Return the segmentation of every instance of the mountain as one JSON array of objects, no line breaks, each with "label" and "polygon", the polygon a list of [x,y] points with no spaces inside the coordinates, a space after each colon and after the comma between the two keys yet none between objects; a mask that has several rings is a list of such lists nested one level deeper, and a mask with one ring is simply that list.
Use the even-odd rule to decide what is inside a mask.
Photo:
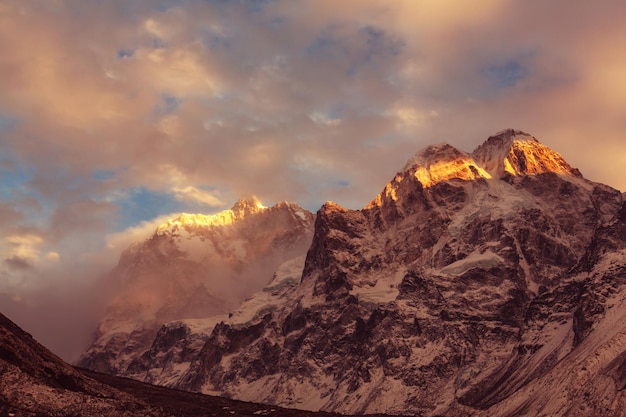
[{"label": "mountain", "polygon": [[[279,203],[272,207],[264,207],[256,198],[240,200],[230,209],[211,216],[195,214],[183,214],[158,227],[152,236],[144,242],[134,244],[121,255],[118,265],[107,278],[103,286],[112,287],[114,296],[89,348],[78,362],[79,366],[108,374],[130,376],[148,382],[156,382],[165,385],[184,371],[206,340],[216,322],[225,317],[247,297],[263,288],[271,279],[276,268],[285,261],[305,254],[312,238],[314,215],[294,204]],[[154,349],[175,348],[172,338],[177,341],[184,336],[177,352],[168,352],[167,358],[155,357]]]},{"label": "mountain", "polygon": [[[227,417],[235,415],[271,415],[279,417],[306,417],[312,413],[190,393],[153,386],[128,379],[110,376],[72,367],[53,354],[7,318],[0,313],[0,415],[14,417],[55,416],[59,417],[92,416],[115,417],[169,417],[173,416],[184,417],[206,416]],[[320,417],[338,416],[325,413],[313,413]]]},{"label": "mountain", "polygon": [[523,132],[508,130],[493,136],[469,155],[447,144],[433,145],[417,153],[372,202],[361,210],[348,210],[328,201],[317,213],[314,238],[306,258],[300,282],[277,294],[273,308],[246,312],[246,323],[234,316],[217,325],[198,356],[176,386],[181,388],[294,407],[357,413],[384,412],[423,415],[622,415],[624,397],[621,334],[626,328],[620,320],[626,295],[620,276],[625,264],[623,197],[616,189],[586,180],[558,154]]},{"label": "mountain", "polygon": [[[354,414],[383,413],[428,416],[626,416],[626,209],[622,193],[608,186],[587,180],[560,155],[524,132],[508,129],[489,138],[470,154],[445,143],[428,147],[414,155],[373,200],[361,210],[349,210],[329,201],[316,214],[313,240],[305,257],[281,264],[270,283],[209,329],[200,347],[187,357],[189,365],[166,383],[177,388],[302,409],[336,411]],[[159,370],[169,367],[168,355],[182,355],[188,336],[173,325],[162,329],[162,343],[153,346],[150,357],[162,359]]]}]

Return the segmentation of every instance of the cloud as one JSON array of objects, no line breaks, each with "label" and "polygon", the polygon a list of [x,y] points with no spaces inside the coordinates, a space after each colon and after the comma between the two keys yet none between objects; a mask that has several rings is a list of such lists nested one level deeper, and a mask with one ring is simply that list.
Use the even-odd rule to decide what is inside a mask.
[{"label": "cloud", "polygon": [[148,220],[143,221],[136,225],[131,227],[129,227],[122,231],[108,234],[105,239],[106,240],[108,249],[115,251],[117,255],[134,243],[141,242],[148,238],[156,231],[157,227],[176,217],[178,213],[170,213]]},{"label": "cloud", "polygon": [[333,117],[332,115],[325,114],[319,111],[315,111],[308,116],[314,123],[322,125],[331,126],[335,126],[341,124],[341,119],[337,117]]},{"label": "cloud", "polygon": [[15,255],[13,257],[7,258],[2,263],[13,270],[29,270],[35,268],[30,263],[28,259]]},{"label": "cloud", "polygon": [[421,111],[413,107],[399,105],[386,112],[386,115],[396,119],[396,126],[400,128],[415,128],[427,122],[429,118],[437,117],[438,113],[434,110],[428,111]]},{"label": "cloud", "polygon": [[44,285],[23,294],[4,293],[0,290],[0,303],[3,313],[23,328],[28,330],[40,342],[67,361],[75,361],[90,342],[91,336],[106,305],[101,289],[89,287],[76,283],[72,286]]},{"label": "cloud", "polygon": [[60,260],[60,256],[59,253],[52,251],[51,251],[46,254],[46,259],[53,261],[58,261]]},{"label": "cloud", "polygon": [[50,237],[56,240],[61,239],[69,235],[79,233],[103,233],[109,220],[119,208],[116,205],[106,201],[96,201],[87,199],[74,202],[61,206],[52,213],[50,229]]},{"label": "cloud", "polygon": [[13,258],[35,261],[39,259],[39,249],[43,243],[43,239],[41,236],[32,234],[26,234],[20,235],[16,234],[5,237],[5,247],[12,259]]},{"label": "cloud", "polygon": [[[341,7],[324,1],[305,4],[306,14],[281,1],[262,6],[253,13],[245,7],[193,3],[157,11],[142,2],[133,15],[123,14],[127,10],[94,3],[81,24],[74,21],[75,9],[62,2],[45,10],[27,2],[21,18],[7,19],[6,41],[31,52],[4,58],[22,74],[30,74],[28,86],[13,83],[6,77],[7,96],[38,97],[16,106],[13,98],[9,108],[26,116],[37,114],[38,128],[23,122],[16,133],[34,137],[40,146],[29,148],[16,142],[15,147],[40,166],[46,165],[42,154],[57,153],[73,174],[95,167],[119,172],[118,186],[145,186],[154,191],[172,190],[169,174],[158,167],[171,166],[185,178],[177,189],[219,184],[230,190],[231,200],[240,194],[259,193],[251,178],[273,179],[282,175],[286,194],[296,193],[293,199],[306,198],[307,185],[285,168],[294,152],[307,151],[309,144],[300,138],[314,138],[314,144],[323,147],[338,139],[359,147],[383,137],[395,137],[400,149],[388,149],[405,159],[423,144],[455,137],[471,146],[503,126],[499,125],[474,131],[469,120],[465,140],[447,125],[461,126],[465,114],[474,112],[479,102],[484,126],[496,124],[486,119],[495,100],[514,100],[510,107],[523,108],[526,115],[518,116],[515,125],[541,137],[542,130],[527,129],[528,120],[545,120],[544,112],[532,109],[533,89],[540,88],[543,99],[559,94],[559,83],[579,82],[586,67],[605,73],[612,83],[620,81],[601,66],[581,61],[568,43],[610,43],[611,37],[597,34],[599,23],[582,25],[580,34],[570,34],[566,27],[570,22],[548,22],[541,17],[544,6],[518,6],[504,2],[482,2],[469,12],[460,13],[453,2],[430,3],[406,1],[383,5],[372,2],[345,2]],[[46,72],[26,58],[32,53],[51,63]],[[336,127],[339,122],[350,126],[330,135],[321,135],[316,127]],[[354,156],[337,149],[326,157],[336,162]],[[103,31],[108,19],[116,21],[108,38]],[[582,20],[582,11],[566,11],[571,20]],[[520,21],[533,30],[506,30]],[[42,29],[23,38],[17,35],[34,26]],[[267,187],[268,200],[284,197]],[[245,155],[250,153],[271,158],[271,163]],[[368,200],[371,189],[363,192],[357,204]],[[381,165],[377,173],[380,179],[389,175]],[[561,118],[556,105],[549,114]],[[357,156],[356,162],[367,165],[368,161]],[[441,122],[429,119],[436,113]],[[339,117],[333,108],[343,108]],[[96,29],[82,31],[88,24]],[[599,86],[593,91],[609,91]]]},{"label": "cloud", "polygon": [[14,206],[7,203],[0,202],[0,227],[4,227],[9,226],[23,219],[22,213]]},{"label": "cloud", "polygon": [[[0,3],[0,196],[0,259],[22,259],[34,268],[18,270],[3,262],[0,271],[13,288],[32,288],[50,280],[64,281],[83,272],[91,277],[112,265],[120,249],[152,232],[156,221],[179,211],[210,211],[225,207],[243,195],[257,195],[268,204],[288,199],[315,210],[327,199],[352,208],[364,207],[416,150],[444,140],[469,152],[496,131],[509,127],[524,129],[561,153],[587,177],[626,190],[623,167],[626,95],[623,74],[626,3],[546,2],[481,1],[461,9],[454,0],[381,2],[372,0],[239,2],[173,1],[64,1],[7,0]],[[51,272],[47,279],[37,272],[43,268]]]},{"label": "cloud", "polygon": [[190,201],[196,203],[200,203],[209,207],[223,207],[224,203],[218,198],[219,192],[214,192],[202,190],[192,186],[186,186],[188,187],[180,188],[176,187],[172,190],[178,200],[186,201]]}]

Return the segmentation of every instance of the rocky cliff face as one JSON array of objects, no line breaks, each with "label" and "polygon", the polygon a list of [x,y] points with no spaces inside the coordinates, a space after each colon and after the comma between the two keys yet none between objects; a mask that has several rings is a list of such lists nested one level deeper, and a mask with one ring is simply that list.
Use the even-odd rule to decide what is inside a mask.
[{"label": "rocky cliff face", "polygon": [[105,317],[100,324],[93,343],[79,361],[80,366],[109,374],[129,376],[145,381],[168,385],[184,371],[207,339],[217,320],[225,317],[247,297],[263,288],[271,279],[278,265],[291,258],[304,255],[312,239],[314,215],[294,204],[283,203],[267,208],[255,199],[238,201],[232,208],[212,216],[183,214],[160,226],[148,240],[130,247],[122,255],[118,265],[107,279],[107,285],[118,289]]},{"label": "rocky cliff face", "polygon": [[[600,406],[616,413],[623,401],[620,336],[613,338],[600,329],[619,323],[625,291],[622,276],[626,246],[620,232],[625,226],[622,194],[610,187],[587,181],[558,154],[523,132],[508,130],[490,138],[471,155],[443,143],[418,152],[368,206],[355,212],[329,202],[318,211],[313,242],[308,253],[300,282],[276,293],[272,309],[247,307],[247,322],[231,318],[217,326],[177,387],[302,408],[359,413],[381,412],[426,415],[494,415],[517,415],[524,410],[555,415],[597,415]],[[562,379],[576,384],[556,401],[547,381],[571,373],[580,375]],[[615,347],[601,360],[596,359],[605,343]],[[599,377],[604,388],[580,392],[583,386],[593,387]],[[592,400],[602,405],[575,408]],[[583,371],[573,371],[583,362],[588,363]],[[546,400],[534,404],[534,397]]]},{"label": "rocky cliff face", "polygon": [[11,417],[74,417],[78,416],[125,417],[198,417],[202,416],[229,417],[235,415],[271,415],[277,417],[332,417],[327,413],[315,413],[236,401],[218,397],[213,397],[158,387],[131,380],[74,368],[62,361],[7,318],[0,313],[0,415]]},{"label": "rocky cliff face", "polygon": [[[494,415],[620,416],[626,415],[626,397],[624,389],[626,338],[626,224],[626,209],[623,204],[615,217],[597,229],[588,248],[578,263],[563,276],[563,282],[532,300],[528,307],[524,331],[520,336],[518,347],[500,374],[501,385],[492,382],[489,394],[474,404],[487,409]],[[477,386],[476,393],[484,396],[484,386]]]}]

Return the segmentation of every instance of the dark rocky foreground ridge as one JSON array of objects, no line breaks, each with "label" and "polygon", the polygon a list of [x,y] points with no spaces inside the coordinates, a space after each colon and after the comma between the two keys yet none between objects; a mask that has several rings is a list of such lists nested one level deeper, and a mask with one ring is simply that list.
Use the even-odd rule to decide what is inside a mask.
[{"label": "dark rocky foreground ridge", "polygon": [[[555,152],[521,131],[506,130],[490,138],[470,155],[446,144],[427,147],[413,157],[363,210],[349,210],[329,201],[317,213],[312,243],[302,264],[293,263],[277,272],[272,283],[219,322],[198,342],[190,322],[169,323],[159,330],[148,351],[123,352],[134,360],[120,372],[177,388],[290,407],[358,414],[383,413],[431,416],[626,416],[626,209],[623,195],[613,188],[587,180]],[[302,265],[294,280],[294,265]],[[173,372],[184,364],[184,372]]]},{"label": "dark rocky foreground ridge", "polygon": [[0,313],[0,416],[23,417],[89,417],[93,416],[112,417],[124,416],[177,417],[213,416],[218,417],[253,416],[302,417],[308,416],[331,417],[341,415],[333,413],[317,413],[256,404],[186,392],[150,385],[126,378],[116,377],[72,367],[53,354],[7,318]]}]

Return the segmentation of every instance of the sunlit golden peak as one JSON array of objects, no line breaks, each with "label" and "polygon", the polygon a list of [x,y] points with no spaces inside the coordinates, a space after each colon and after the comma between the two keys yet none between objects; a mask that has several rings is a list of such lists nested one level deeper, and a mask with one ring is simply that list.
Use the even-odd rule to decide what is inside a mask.
[{"label": "sunlit golden peak", "polygon": [[475,180],[481,178],[490,178],[489,173],[479,166],[470,155],[446,143],[432,145],[422,150],[409,160],[405,166],[404,170],[415,176],[425,188],[450,179]]},{"label": "sunlit golden peak", "polygon": [[260,211],[266,208],[260,201],[256,196],[252,196],[248,198],[240,198],[233,206],[230,210],[234,213],[236,217],[241,217],[247,215],[245,214],[254,213]]},{"label": "sunlit golden peak", "polygon": [[230,210],[226,210],[213,215],[192,214],[184,213],[180,214],[177,218],[170,220],[158,227],[157,232],[158,234],[170,229],[177,229],[181,227],[187,230],[194,229],[201,227],[232,225],[236,219],[235,214]]},{"label": "sunlit golden peak", "polygon": [[181,228],[181,227],[187,230],[194,229],[200,227],[217,226],[233,224],[234,216],[231,210],[226,210],[219,213],[212,215],[181,213],[179,216],[164,223],[157,228],[156,233],[160,234],[168,230]]},{"label": "sunlit golden peak", "polygon": [[326,213],[331,212],[339,211],[340,212],[344,212],[348,211],[347,209],[336,203],[332,201],[326,201],[322,207],[322,211]]},{"label": "sunlit golden peak", "polygon": [[158,227],[156,233],[159,234],[171,229],[183,228],[187,230],[191,230],[199,227],[220,226],[230,225],[247,215],[259,212],[267,209],[255,196],[247,199],[242,198],[235,203],[232,208],[212,215],[194,214],[183,213]]},{"label": "sunlit golden peak", "polygon": [[542,144],[534,137],[519,130],[507,129],[489,138],[473,152],[474,159],[493,176],[499,178],[508,175],[519,175],[536,174],[550,172],[577,176],[581,176],[580,172],[568,164],[561,155]]}]

